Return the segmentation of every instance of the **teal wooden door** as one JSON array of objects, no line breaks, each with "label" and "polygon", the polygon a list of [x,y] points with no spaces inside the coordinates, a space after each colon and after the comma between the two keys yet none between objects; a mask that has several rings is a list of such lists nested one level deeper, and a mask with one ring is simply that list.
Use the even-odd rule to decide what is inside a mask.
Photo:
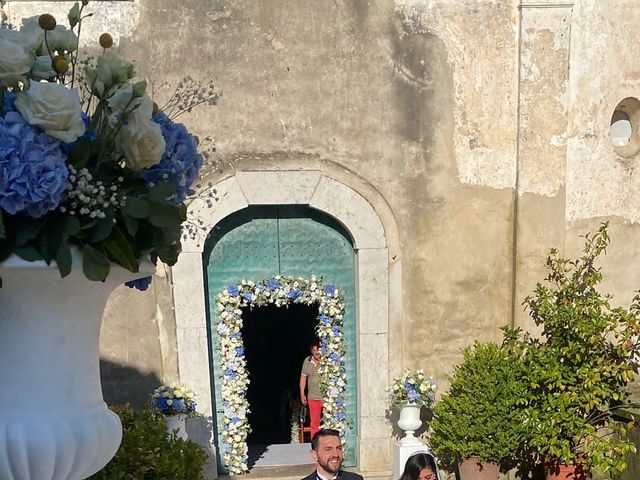
[{"label": "teal wooden door", "polygon": [[[209,319],[210,327],[216,323],[215,295],[229,285],[244,279],[257,282],[278,274],[305,277],[313,275],[323,278],[326,284],[334,284],[345,292],[344,335],[346,350],[347,390],[347,413],[348,423],[346,437],[348,447],[345,457],[345,466],[356,466],[357,434],[356,321],[355,282],[355,255],[349,236],[336,221],[325,215],[308,207],[290,206],[249,207],[229,217],[218,224],[210,234],[204,253]],[[218,387],[220,375],[219,357],[215,350],[218,340],[215,328],[209,328],[212,366],[212,389],[214,393],[213,409],[216,414],[217,432],[221,432],[224,419],[222,413],[220,391]],[[217,436],[217,445],[222,446],[221,439]]]}]

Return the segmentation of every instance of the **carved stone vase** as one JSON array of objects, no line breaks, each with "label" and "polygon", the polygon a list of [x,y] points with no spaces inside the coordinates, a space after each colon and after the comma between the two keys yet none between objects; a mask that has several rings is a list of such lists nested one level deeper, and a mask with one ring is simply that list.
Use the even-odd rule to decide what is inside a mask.
[{"label": "carved stone vase", "polygon": [[99,372],[99,336],[103,309],[113,289],[124,282],[149,275],[153,271],[150,263],[144,266],[144,272],[135,274],[114,266],[105,282],[88,281],[83,274],[80,253],[74,252],[72,273],[62,279],[55,264],[47,266],[44,262],[26,262],[13,255],[0,264],[0,276],[4,283],[0,291],[0,480],[77,480],[84,479],[102,469],[115,454],[121,442],[122,429],[119,417],[108,409],[103,399]]},{"label": "carved stone vase", "polygon": [[405,405],[401,408],[399,418],[397,423],[399,428],[405,432],[405,436],[398,442],[402,445],[422,445],[422,442],[413,434],[423,425],[420,417],[421,407],[422,406],[410,403]]},{"label": "carved stone vase", "polygon": [[182,439],[186,441],[188,439],[188,435],[185,426],[186,418],[186,414],[178,414],[165,417],[168,432],[170,433],[177,429],[177,437]]}]

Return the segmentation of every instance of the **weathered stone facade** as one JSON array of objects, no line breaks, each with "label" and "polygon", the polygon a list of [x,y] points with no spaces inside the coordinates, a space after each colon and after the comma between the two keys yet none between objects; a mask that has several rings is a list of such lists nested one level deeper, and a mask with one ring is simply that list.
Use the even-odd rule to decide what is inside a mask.
[{"label": "weathered stone facade", "polygon": [[[610,121],[618,103],[629,97],[640,98],[640,41],[635,28],[640,22],[637,0],[362,0],[320,1],[136,0],[132,1],[94,1],[89,5],[99,13],[87,23],[85,42],[106,29],[113,34],[123,55],[136,60],[139,76],[175,85],[184,75],[213,79],[223,95],[217,107],[205,107],[181,118],[199,137],[215,137],[216,152],[202,173],[202,185],[217,184],[221,199],[210,214],[191,208],[199,218],[221,218],[251,199],[260,184],[246,183],[247,172],[266,172],[270,187],[291,191],[294,199],[311,198],[319,183],[311,182],[308,198],[268,172],[301,172],[301,178],[321,178],[349,188],[367,202],[382,226],[387,257],[375,279],[384,279],[388,300],[378,327],[362,334],[369,356],[360,361],[383,361],[382,385],[404,367],[423,367],[441,381],[460,359],[460,348],[478,340],[498,340],[501,325],[531,326],[520,302],[543,277],[547,249],[555,245],[567,256],[578,256],[583,241],[578,236],[609,220],[612,243],[604,261],[605,289],[626,306],[640,285],[640,156],[614,149],[610,137]],[[185,303],[180,284],[162,267],[149,292],[116,291],[105,315],[101,348],[106,362],[138,370],[143,379],[126,393],[142,402],[141,385],[177,380],[190,368],[208,370],[208,365],[179,365],[190,353],[178,351],[202,345],[202,324],[195,331],[176,323],[175,306]],[[360,468],[371,478],[388,478],[391,462],[390,426],[384,418],[383,391],[361,400],[373,409],[362,409],[362,427],[370,438],[360,448]],[[2,7],[10,21],[47,10],[65,14],[72,2],[23,1],[7,0]],[[635,136],[640,122],[629,112]],[[225,190],[240,181],[242,192]],[[231,207],[227,196],[242,195]],[[260,202],[277,201],[267,195]],[[203,275],[195,266],[191,275]]]}]

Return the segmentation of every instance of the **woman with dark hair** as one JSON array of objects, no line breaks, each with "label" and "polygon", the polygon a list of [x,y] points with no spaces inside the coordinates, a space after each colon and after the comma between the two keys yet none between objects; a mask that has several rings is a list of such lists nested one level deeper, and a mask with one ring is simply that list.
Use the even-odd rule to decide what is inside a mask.
[{"label": "woman with dark hair", "polygon": [[435,459],[430,453],[424,452],[416,452],[409,457],[405,465],[404,471],[398,480],[442,480],[437,467]]}]

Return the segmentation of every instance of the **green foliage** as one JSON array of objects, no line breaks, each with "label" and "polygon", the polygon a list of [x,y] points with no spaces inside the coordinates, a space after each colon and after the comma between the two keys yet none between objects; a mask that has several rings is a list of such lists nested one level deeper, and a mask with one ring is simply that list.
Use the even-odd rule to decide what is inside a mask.
[{"label": "green foliage", "polygon": [[121,417],[124,432],[122,444],[116,455],[105,468],[91,477],[92,480],[204,480],[202,470],[206,460],[206,455],[203,449],[197,444],[176,437],[175,432],[168,437],[164,416],[157,410],[146,407],[139,411],[134,411],[129,405],[111,408]]},{"label": "green foliage", "polygon": [[433,433],[431,439],[432,448],[448,470],[452,470],[458,461],[474,456],[478,456],[481,462],[492,461],[499,463],[506,468],[511,457],[517,449],[523,438],[523,410],[517,406],[521,393],[525,387],[521,378],[521,361],[507,349],[492,343],[481,343],[475,342],[474,346],[463,349],[463,362],[455,367],[452,377],[449,391],[434,408],[434,419],[431,425]]},{"label": "green foliage", "polygon": [[601,294],[597,288],[602,280],[601,269],[595,266],[596,258],[606,251],[609,242],[607,224],[603,224],[595,235],[586,235],[583,256],[573,262],[560,257],[555,249],[551,250],[547,260],[549,273],[545,284],[538,283],[533,295],[526,298],[524,303],[536,325],[543,330],[539,339],[519,330],[507,330],[507,343],[522,352],[526,365],[526,379],[528,387],[522,399],[530,432],[529,446],[547,460],[569,463],[583,463],[588,467],[615,474],[626,468],[625,453],[636,451],[634,445],[628,440],[627,430],[633,426],[633,421],[626,424],[613,420],[614,412],[626,404],[626,386],[633,378],[632,358],[638,353],[637,339],[640,332],[640,297],[636,295],[629,309],[610,307],[610,296]]}]

